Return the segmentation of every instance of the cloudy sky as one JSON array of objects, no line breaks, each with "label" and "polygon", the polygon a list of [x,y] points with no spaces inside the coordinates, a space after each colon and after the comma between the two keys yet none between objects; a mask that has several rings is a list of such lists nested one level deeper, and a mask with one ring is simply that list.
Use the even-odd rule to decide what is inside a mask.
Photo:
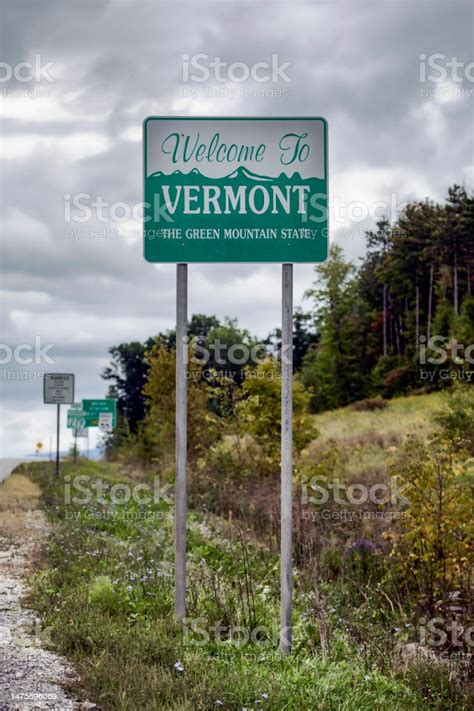
[{"label": "cloudy sky", "polygon": [[[105,396],[106,386],[100,377],[110,345],[145,338],[174,324],[175,265],[151,265],[143,260],[139,222],[133,218],[133,208],[142,201],[142,120],[149,115],[206,116],[325,116],[329,123],[329,190],[338,207],[331,222],[332,234],[354,261],[364,253],[363,231],[382,210],[392,216],[405,200],[428,197],[442,201],[448,185],[457,182],[473,189],[474,113],[474,3],[453,1],[343,2],[194,1],[80,0],[1,0],[0,104],[2,117],[0,392],[2,404],[2,456],[25,455],[40,439],[48,449],[55,422],[55,407],[42,404],[42,374],[47,371],[76,373],[76,399]],[[276,265],[221,265],[191,265],[189,272],[189,311],[237,317],[241,325],[263,336],[279,323],[280,313],[280,267]],[[229,66],[237,61],[250,69],[257,62],[275,63],[282,70],[264,83],[238,82]],[[312,278],[312,265],[295,266],[295,302],[299,303]],[[72,219],[74,196],[84,193],[83,203],[91,207],[90,219],[77,225]],[[210,64],[218,57],[225,64],[218,76]],[[115,203],[126,203],[130,216],[114,210]],[[190,60],[198,54],[201,69],[192,69]],[[66,446],[71,441],[64,425],[61,439]],[[101,211],[91,205],[99,199],[108,205]]]}]

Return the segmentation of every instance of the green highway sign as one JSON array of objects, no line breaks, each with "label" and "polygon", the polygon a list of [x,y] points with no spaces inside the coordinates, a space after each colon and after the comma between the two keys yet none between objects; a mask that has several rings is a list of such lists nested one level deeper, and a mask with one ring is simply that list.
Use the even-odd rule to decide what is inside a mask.
[{"label": "green highway sign", "polygon": [[196,118],[150,117],[144,121],[144,256],[150,262],[305,262],[316,263],[326,260],[328,248],[328,181],[327,122],[322,118]]},{"label": "green highway sign", "polygon": [[86,420],[84,411],[79,409],[74,408],[70,408],[67,413],[67,427],[73,429],[77,429],[84,428]]},{"label": "green highway sign", "polygon": [[108,398],[106,399],[84,399],[82,402],[82,408],[84,412],[84,425],[80,425],[78,426],[93,427],[99,427],[100,414],[108,413],[112,415],[111,424],[112,428],[116,426],[116,399]]}]

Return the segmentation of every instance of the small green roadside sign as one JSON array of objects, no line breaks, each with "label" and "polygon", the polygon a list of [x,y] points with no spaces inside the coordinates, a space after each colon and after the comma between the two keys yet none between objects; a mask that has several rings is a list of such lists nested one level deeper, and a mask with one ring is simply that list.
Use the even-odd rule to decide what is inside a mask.
[{"label": "small green roadside sign", "polygon": [[67,414],[67,427],[71,429],[79,429],[85,427],[86,418],[85,417],[85,413],[81,410],[77,410],[69,410]]},{"label": "small green roadside sign", "polygon": [[85,417],[84,413],[82,409],[82,403],[73,403],[70,407],[67,412],[67,427],[71,429],[78,429],[84,427]]},{"label": "small green roadside sign", "polygon": [[82,407],[84,414],[84,425],[79,426],[92,427],[98,427],[99,425],[100,415],[104,413],[110,413],[112,416],[112,427],[116,427],[116,399],[109,398],[105,399],[84,399],[82,402]]},{"label": "small green roadside sign", "polygon": [[284,263],[303,262],[316,263],[325,261],[328,250],[328,181],[327,122],[319,117],[251,118],[215,118],[149,117],[144,121],[144,256],[150,262],[277,262]]}]

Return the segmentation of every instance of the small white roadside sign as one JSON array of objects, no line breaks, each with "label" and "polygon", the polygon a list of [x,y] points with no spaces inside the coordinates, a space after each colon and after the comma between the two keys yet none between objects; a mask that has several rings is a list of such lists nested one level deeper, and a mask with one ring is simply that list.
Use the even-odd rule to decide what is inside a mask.
[{"label": "small white roadside sign", "polygon": [[46,373],[44,379],[44,404],[74,404],[74,375],[72,374]]},{"label": "small white roadside sign", "polygon": [[113,412],[104,412],[99,414],[99,418],[98,425],[100,431],[110,433],[113,429]]}]

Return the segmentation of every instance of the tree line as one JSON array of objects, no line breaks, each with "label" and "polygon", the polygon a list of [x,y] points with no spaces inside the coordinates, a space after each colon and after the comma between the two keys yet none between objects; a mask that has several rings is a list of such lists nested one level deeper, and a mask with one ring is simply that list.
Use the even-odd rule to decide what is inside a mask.
[{"label": "tree line", "polygon": [[[347,261],[340,246],[331,246],[328,261],[315,267],[315,280],[306,293],[307,308],[294,311],[294,375],[306,394],[309,409],[313,412],[345,406],[356,401],[377,397],[388,398],[408,392],[446,387],[458,380],[468,380],[474,354],[469,357],[469,345],[474,343],[474,198],[463,186],[450,186],[445,203],[438,204],[429,199],[409,203],[393,223],[384,218],[378,222],[375,229],[366,233],[367,251],[359,266]],[[219,418],[233,417],[238,400],[248,397],[245,382],[249,372],[279,354],[281,333],[275,328],[262,343],[233,319],[227,318],[222,322],[213,315],[194,314],[189,322],[189,335],[195,378],[205,395],[208,410]],[[158,353],[174,352],[176,332],[169,330],[143,342],[122,343],[110,349],[111,361],[101,376],[110,383],[109,395],[117,397],[120,424],[108,447],[117,447],[130,435],[137,436],[150,408],[157,407],[149,384],[150,368],[160,368]],[[169,373],[171,390],[174,386],[172,368]]]}]

